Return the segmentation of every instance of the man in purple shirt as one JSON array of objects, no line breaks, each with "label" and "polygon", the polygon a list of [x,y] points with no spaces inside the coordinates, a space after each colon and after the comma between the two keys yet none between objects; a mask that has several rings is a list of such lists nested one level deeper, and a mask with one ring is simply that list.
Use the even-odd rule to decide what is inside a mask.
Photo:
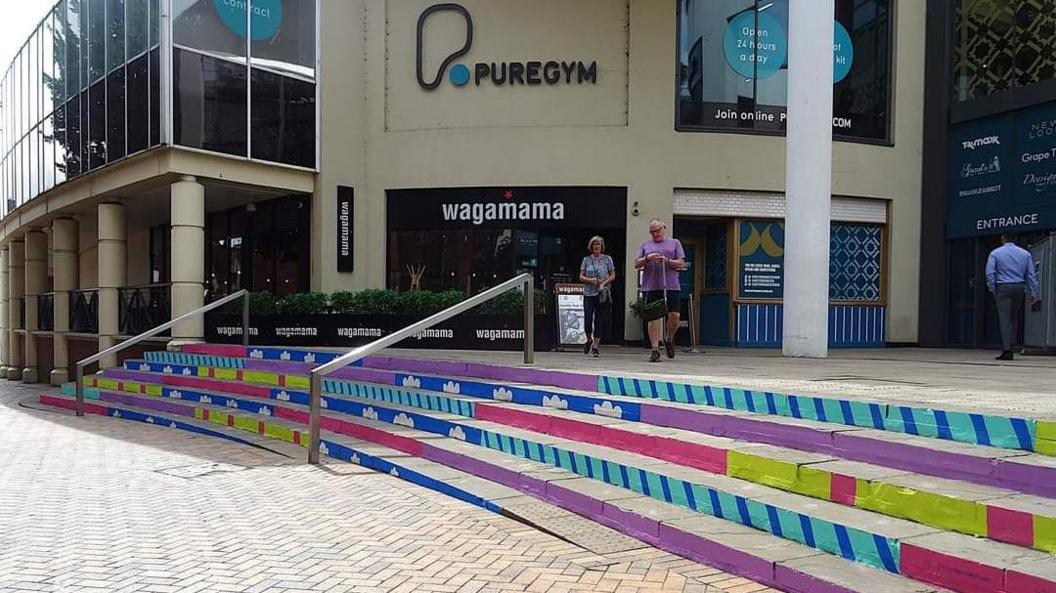
[{"label": "man in purple shirt", "polygon": [[[652,219],[649,224],[650,239],[643,241],[638,250],[635,261],[635,268],[642,271],[642,289],[645,302],[667,299],[667,338],[664,342],[667,358],[675,358],[674,337],[679,324],[681,292],[678,273],[684,266],[685,255],[681,243],[676,239],[666,239],[666,224],[658,219]],[[652,347],[650,362],[660,362],[659,346],[662,328],[662,318],[648,322],[648,332]]]},{"label": "man in purple shirt", "polygon": [[1029,306],[1038,299],[1038,285],[1035,266],[1030,253],[1016,244],[1014,235],[1006,233],[1001,236],[1002,245],[992,251],[989,255],[985,270],[987,286],[994,296],[997,307],[1003,350],[997,360],[1013,360],[1013,347],[1018,335],[1018,320],[1025,298]]}]

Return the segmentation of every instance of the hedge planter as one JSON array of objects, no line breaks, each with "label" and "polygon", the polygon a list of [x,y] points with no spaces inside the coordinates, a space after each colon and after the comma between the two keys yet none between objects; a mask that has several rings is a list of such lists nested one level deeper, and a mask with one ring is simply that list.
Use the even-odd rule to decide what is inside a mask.
[{"label": "hedge planter", "polygon": [[[250,342],[255,344],[285,346],[354,347],[368,343],[421,320],[423,316],[334,314],[308,314],[304,315],[252,315],[250,319]],[[404,340],[396,347],[407,348],[489,350],[523,350],[523,317],[519,315],[461,315],[427,330],[422,335]],[[220,313],[205,315],[206,341],[218,343],[241,343],[241,315]],[[537,350],[551,350],[556,338],[556,321],[553,316],[537,314],[535,318],[535,346]]]}]

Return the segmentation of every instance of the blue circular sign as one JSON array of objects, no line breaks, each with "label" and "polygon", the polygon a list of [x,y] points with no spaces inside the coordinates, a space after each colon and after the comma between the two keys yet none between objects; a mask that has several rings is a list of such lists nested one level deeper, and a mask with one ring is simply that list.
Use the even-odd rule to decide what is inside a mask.
[{"label": "blue circular sign", "polygon": [[[252,13],[251,18],[252,40],[257,41],[265,40],[274,36],[278,31],[283,19],[283,9],[282,0],[252,0]],[[213,0],[213,5],[222,22],[231,30],[241,37],[245,37],[247,33],[246,13],[249,0]]]},{"label": "blue circular sign", "polygon": [[469,82],[471,73],[469,68],[463,64],[456,64],[450,69],[449,77],[452,83],[457,86],[464,86]]},{"label": "blue circular sign", "polygon": [[834,56],[833,71],[834,84],[843,80],[850,72],[853,65],[854,55],[854,49],[852,40],[847,30],[839,21],[834,22],[834,37],[833,52]]},{"label": "blue circular sign", "polygon": [[765,12],[750,10],[737,15],[726,27],[723,39],[724,54],[727,62],[734,71],[745,78],[766,78],[777,73],[786,61],[788,49],[787,35],[779,21]]}]

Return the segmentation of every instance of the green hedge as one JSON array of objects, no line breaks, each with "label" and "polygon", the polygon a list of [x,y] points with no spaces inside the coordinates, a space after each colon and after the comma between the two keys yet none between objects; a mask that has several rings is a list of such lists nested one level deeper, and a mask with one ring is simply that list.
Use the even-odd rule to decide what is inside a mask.
[{"label": "green hedge", "polygon": [[[382,289],[368,289],[360,291],[342,291],[327,295],[323,293],[300,293],[278,298],[266,292],[255,292],[249,294],[251,314],[272,314],[295,315],[337,313],[343,314],[406,315],[426,316],[439,312],[463,301],[466,297],[462,292],[454,290],[441,292],[421,291],[408,291],[400,292]],[[490,315],[509,315],[520,314],[523,310],[523,292],[514,290],[506,293],[472,310],[473,314]],[[541,291],[535,291],[536,312],[541,313],[545,311],[546,297]],[[225,313],[242,313],[242,301],[238,300],[222,308]]]}]

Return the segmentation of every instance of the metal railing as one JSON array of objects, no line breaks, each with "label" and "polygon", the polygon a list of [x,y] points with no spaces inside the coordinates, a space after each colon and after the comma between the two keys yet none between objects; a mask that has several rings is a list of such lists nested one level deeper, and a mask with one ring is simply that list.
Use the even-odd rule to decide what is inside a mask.
[{"label": "metal railing", "polygon": [[38,295],[37,299],[38,305],[38,330],[45,331],[54,331],[54,303],[55,293],[47,293]]},{"label": "metal railing", "polygon": [[322,379],[327,376],[374,353],[415,335],[437,324],[478,306],[512,289],[524,286],[524,364],[534,364],[534,276],[525,273],[465,300],[460,303],[366,345],[354,349],[330,362],[313,368],[310,375],[309,463],[318,465],[320,452],[320,431],[322,388]]},{"label": "metal railing", "polygon": [[98,334],[98,289],[83,289],[70,292],[71,304],[69,310],[70,317],[69,326],[71,332],[93,334]]},{"label": "metal railing", "polygon": [[242,315],[243,327],[243,345],[248,347],[249,333],[249,292],[244,289],[187,313],[172,320],[113,346],[94,355],[81,360],[76,363],[76,416],[84,416],[84,369],[88,366],[158,334],[171,329],[172,327],[223,306],[240,298],[243,299]]},{"label": "metal railing", "polygon": [[119,332],[124,335],[134,335],[171,320],[170,292],[171,284],[154,284],[145,286],[129,287],[119,289]]}]

